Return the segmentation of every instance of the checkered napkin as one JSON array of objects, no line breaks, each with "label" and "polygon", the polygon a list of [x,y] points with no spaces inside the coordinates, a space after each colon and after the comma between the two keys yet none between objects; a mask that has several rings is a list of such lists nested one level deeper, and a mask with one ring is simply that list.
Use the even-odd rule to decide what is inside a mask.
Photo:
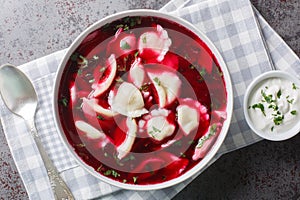
[{"label": "checkered napkin", "polygon": [[[212,159],[211,164],[224,153],[249,145],[262,139],[251,132],[244,119],[242,108],[243,97],[247,85],[251,82],[253,78],[262,73],[271,70],[270,59],[274,62],[276,68],[295,74],[300,74],[300,60],[277,34],[270,27],[257,11],[253,11],[251,3],[247,0],[192,0],[188,1],[180,0],[173,0],[160,10],[186,19],[207,35],[221,53],[227,65],[232,78],[234,95],[234,111],[231,125],[227,136],[216,156]],[[172,187],[160,190],[142,192],[125,190],[118,188],[102,182],[90,175],[72,159],[60,140],[54,124],[51,108],[51,96],[55,72],[66,50],[63,50],[23,65],[19,68],[30,77],[38,94],[39,106],[36,117],[36,125],[43,144],[51,159],[77,199],[90,199],[94,198],[109,199],[169,199],[174,196],[196,177]],[[11,114],[0,99],[0,107],[1,121],[8,143],[30,199],[54,199],[45,169],[33,139],[29,133],[23,120],[16,116]],[[264,39],[267,45],[264,46]]]}]

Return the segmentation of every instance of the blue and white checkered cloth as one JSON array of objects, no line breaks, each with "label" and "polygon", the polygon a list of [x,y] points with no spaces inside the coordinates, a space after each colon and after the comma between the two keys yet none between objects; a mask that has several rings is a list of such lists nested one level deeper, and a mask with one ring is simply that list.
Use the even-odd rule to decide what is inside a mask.
[{"label": "blue and white checkered cloth", "polygon": [[[225,153],[254,143],[262,139],[251,132],[245,121],[242,108],[243,97],[247,86],[253,78],[264,72],[271,70],[270,57],[277,69],[287,71],[293,74],[300,74],[300,60],[296,55],[267,23],[257,11],[253,10],[249,0],[172,0],[160,10],[183,18],[195,25],[198,29],[205,33],[218,49],[222,55],[228,67],[232,79],[234,95],[234,112],[229,132],[222,146],[210,164]],[[51,159],[77,199],[90,199],[94,198],[109,199],[170,199],[191,182],[195,177],[172,187],[160,190],[138,192],[120,189],[100,181],[89,174],[73,160],[60,140],[54,124],[51,108],[51,97],[54,78],[58,65],[66,50],[63,50],[25,64],[18,67],[30,77],[38,94],[39,100],[39,107],[36,117],[36,125],[43,144]],[[0,119],[10,148],[17,167],[29,195],[30,199],[54,199],[44,166],[35,144],[22,119],[10,113],[0,99]]]}]

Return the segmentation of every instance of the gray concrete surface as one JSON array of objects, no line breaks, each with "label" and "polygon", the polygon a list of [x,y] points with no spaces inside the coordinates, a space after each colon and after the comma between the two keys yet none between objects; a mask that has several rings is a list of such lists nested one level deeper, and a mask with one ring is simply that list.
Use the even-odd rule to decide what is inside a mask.
[{"label": "gray concrete surface", "polygon": [[[123,1],[119,0],[102,1],[92,0],[87,1],[81,0],[45,0],[41,1],[17,0],[0,0],[0,63],[8,62],[17,65],[24,63],[64,48],[68,47],[78,34],[92,23],[105,16],[119,11],[137,8],[147,8],[158,9],[169,0],[127,0]],[[273,142],[263,141],[228,154],[224,155],[173,199],[181,199],[300,199],[300,135],[284,142]],[[292,48],[300,56],[300,0],[250,0],[263,15],[270,24]],[[28,199],[27,194],[15,166],[8,148],[2,129],[0,127],[0,199]]]}]

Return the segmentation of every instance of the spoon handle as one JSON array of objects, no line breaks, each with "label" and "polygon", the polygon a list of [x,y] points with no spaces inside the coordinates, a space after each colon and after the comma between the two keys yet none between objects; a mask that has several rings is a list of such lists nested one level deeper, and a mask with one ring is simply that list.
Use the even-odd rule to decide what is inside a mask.
[{"label": "spoon handle", "polygon": [[54,194],[56,200],[74,200],[74,198],[71,192],[66,184],[59,174],[57,170],[50,159],[43,146],[37,132],[35,125],[34,120],[26,120],[26,123],[34,139],[39,151],[46,168],[52,190],[53,190]]}]

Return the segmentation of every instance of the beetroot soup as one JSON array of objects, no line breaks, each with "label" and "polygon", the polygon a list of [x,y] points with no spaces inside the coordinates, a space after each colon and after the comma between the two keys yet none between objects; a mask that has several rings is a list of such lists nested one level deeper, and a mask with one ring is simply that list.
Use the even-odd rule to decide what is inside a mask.
[{"label": "beetroot soup", "polygon": [[158,17],[137,17],[126,17],[108,24],[88,35],[70,58],[63,73],[59,90],[59,112],[61,123],[68,141],[82,161],[93,168],[97,172],[107,177],[123,183],[144,185],[161,183],[175,178],[186,172],[202,160],[214,143],[220,132],[226,117],[227,96],[223,74],[215,57],[204,43],[192,32],[180,25]]}]

